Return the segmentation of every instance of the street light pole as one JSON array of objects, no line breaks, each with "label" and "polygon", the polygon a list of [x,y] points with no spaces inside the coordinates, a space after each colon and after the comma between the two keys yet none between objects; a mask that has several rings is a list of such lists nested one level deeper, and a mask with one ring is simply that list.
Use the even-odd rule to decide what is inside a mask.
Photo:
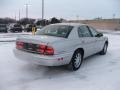
[{"label": "street light pole", "polygon": [[42,21],[44,18],[44,0],[42,0]]}]

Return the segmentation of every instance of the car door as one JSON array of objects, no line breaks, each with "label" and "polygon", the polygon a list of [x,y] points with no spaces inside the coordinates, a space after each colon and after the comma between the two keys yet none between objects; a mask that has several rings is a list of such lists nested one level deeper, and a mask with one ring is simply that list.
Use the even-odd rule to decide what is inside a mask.
[{"label": "car door", "polygon": [[104,44],[104,40],[102,36],[98,37],[97,36],[99,33],[96,29],[90,26],[87,27],[90,29],[90,30],[94,39],[96,40],[95,44],[94,48],[95,46],[95,52],[98,52],[102,50]]},{"label": "car door", "polygon": [[95,53],[95,50],[96,40],[92,35],[90,31],[86,25],[82,25],[84,26],[80,26],[78,29],[78,33],[80,41],[82,41],[82,45],[84,49],[85,53],[84,51],[85,54],[85,57],[89,56]]}]

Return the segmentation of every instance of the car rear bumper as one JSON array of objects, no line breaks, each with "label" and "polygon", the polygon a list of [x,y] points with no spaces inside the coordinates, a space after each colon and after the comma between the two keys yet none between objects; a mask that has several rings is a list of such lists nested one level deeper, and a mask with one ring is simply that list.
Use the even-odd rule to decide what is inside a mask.
[{"label": "car rear bumper", "polygon": [[69,64],[70,61],[72,57],[72,53],[66,54],[56,55],[52,56],[48,56],[36,54],[23,51],[16,49],[14,49],[14,54],[18,59],[26,61],[32,63],[45,66],[59,66]]}]

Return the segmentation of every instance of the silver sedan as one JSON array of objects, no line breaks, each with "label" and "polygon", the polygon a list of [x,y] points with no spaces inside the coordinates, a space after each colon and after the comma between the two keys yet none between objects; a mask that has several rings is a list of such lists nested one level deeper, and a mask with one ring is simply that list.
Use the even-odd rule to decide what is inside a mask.
[{"label": "silver sedan", "polygon": [[37,32],[36,33],[35,35],[29,35],[17,38],[16,43],[16,47],[14,50],[14,52],[15,56],[21,60],[22,60],[33,63],[46,66],[54,66],[67,65],[70,69],[74,70],[78,70],[80,67],[82,63],[83,59],[89,56],[94,54],[99,53],[102,55],[105,55],[107,51],[108,43],[108,38],[103,36],[103,34],[96,31],[96,29],[91,26],[84,24],[66,23],[59,23],[61,24],[57,24],[49,25],[43,28]]}]

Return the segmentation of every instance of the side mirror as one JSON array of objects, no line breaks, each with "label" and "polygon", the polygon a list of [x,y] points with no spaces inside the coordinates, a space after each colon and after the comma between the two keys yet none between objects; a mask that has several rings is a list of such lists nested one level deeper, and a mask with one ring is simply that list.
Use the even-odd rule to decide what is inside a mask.
[{"label": "side mirror", "polygon": [[104,35],[101,33],[99,33],[95,36],[98,37],[102,37]]}]

